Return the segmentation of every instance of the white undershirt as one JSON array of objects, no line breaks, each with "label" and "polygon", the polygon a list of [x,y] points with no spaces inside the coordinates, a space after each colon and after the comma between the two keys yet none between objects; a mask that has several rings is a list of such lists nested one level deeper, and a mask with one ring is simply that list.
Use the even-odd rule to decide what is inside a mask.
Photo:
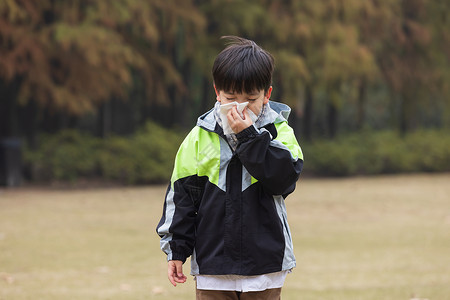
[{"label": "white undershirt", "polygon": [[196,275],[197,289],[209,290],[237,291],[241,292],[258,291],[262,291],[267,289],[280,288],[283,286],[286,276],[291,271],[289,270],[260,275],[252,276],[230,275]]}]

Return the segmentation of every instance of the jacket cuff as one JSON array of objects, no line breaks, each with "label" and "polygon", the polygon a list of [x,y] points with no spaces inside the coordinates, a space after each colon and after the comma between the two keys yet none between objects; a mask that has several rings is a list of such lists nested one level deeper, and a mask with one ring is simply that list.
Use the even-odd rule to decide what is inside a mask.
[{"label": "jacket cuff", "polygon": [[258,132],[254,125],[251,125],[237,134],[236,133],[236,137],[239,143],[242,143],[247,141],[257,136],[258,134]]},{"label": "jacket cuff", "polygon": [[170,255],[168,255],[167,259],[168,261],[173,260],[178,260],[183,262],[184,264],[187,258],[184,254],[178,253],[173,253]]}]

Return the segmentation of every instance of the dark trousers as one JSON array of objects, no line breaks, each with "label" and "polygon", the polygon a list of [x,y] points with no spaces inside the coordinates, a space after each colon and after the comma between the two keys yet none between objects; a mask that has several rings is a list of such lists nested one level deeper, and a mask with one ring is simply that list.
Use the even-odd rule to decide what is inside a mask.
[{"label": "dark trousers", "polygon": [[281,288],[277,288],[275,289],[268,289],[263,291],[251,292],[224,291],[216,290],[202,290],[196,289],[196,299],[199,300],[281,300]]}]

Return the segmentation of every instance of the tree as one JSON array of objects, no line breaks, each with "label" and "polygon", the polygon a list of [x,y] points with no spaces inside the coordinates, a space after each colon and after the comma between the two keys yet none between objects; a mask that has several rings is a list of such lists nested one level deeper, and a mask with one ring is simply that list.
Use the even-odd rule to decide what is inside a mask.
[{"label": "tree", "polygon": [[[289,50],[290,55],[281,71],[296,70],[296,76],[288,73],[289,77],[296,81],[296,88],[286,88],[282,91],[290,89],[289,96],[290,101],[295,107],[299,107],[298,102],[303,103],[300,114],[303,119],[302,127],[303,137],[311,140],[315,98],[318,91],[325,91],[328,100],[327,127],[330,136],[335,136],[338,126],[338,113],[348,95],[344,95],[342,91],[346,86],[356,90],[363,82],[367,82],[375,76],[377,69],[372,53],[361,41],[357,24],[355,19],[364,7],[364,2],[357,1],[313,1],[293,2],[276,1],[272,6],[278,19],[282,20],[277,31],[282,33],[281,47]],[[303,97],[299,96],[300,81],[303,86],[304,93]]]},{"label": "tree", "polygon": [[[366,7],[365,2],[357,1],[331,1],[327,10],[329,15],[326,18],[329,24],[326,36],[326,43],[324,57],[325,62],[322,80],[325,82],[328,98],[328,112],[327,116],[328,130],[330,137],[334,137],[338,129],[338,114],[342,106],[352,102],[354,95],[356,95],[357,101],[357,125],[360,129],[363,125],[364,119],[365,86],[376,78],[378,74],[378,70],[373,53],[370,50],[362,41],[358,23],[357,20]],[[344,92],[346,86],[351,92]]]},{"label": "tree", "polygon": [[[132,72],[138,72],[145,81],[148,94],[153,101],[166,102],[170,100],[170,90],[182,94],[185,90],[185,85],[175,64],[173,51],[177,34],[178,24],[183,23],[187,35],[192,33],[189,28],[193,30],[202,26],[202,18],[195,10],[191,1],[178,2],[157,0],[146,2],[134,0],[124,0],[109,2],[87,0],[72,2],[57,0],[32,1],[28,0],[13,0],[0,2],[0,72],[2,95],[8,95],[8,99],[2,99],[2,105],[6,115],[12,116],[17,103],[23,106],[30,104],[36,107],[33,115],[42,114],[58,114],[79,116],[92,111],[112,98],[127,99],[132,81]],[[2,124],[1,128],[8,128],[1,134],[10,135],[10,126]],[[11,121],[1,118],[6,123]]]},{"label": "tree", "polygon": [[[436,92],[438,88],[436,84],[441,80],[440,67],[435,59],[436,55],[436,49],[433,45],[434,41],[442,39],[442,35],[433,36],[430,23],[436,16],[428,14],[430,9],[437,6],[439,2],[419,0],[405,1],[389,1],[381,2],[373,0],[371,4],[372,17],[365,20],[364,35],[368,37],[365,41],[376,55],[376,60],[385,82],[391,90],[394,99],[399,99],[400,112],[398,125],[400,132],[404,134],[414,126],[417,108],[419,103],[430,98],[429,95]],[[448,66],[448,61],[444,65]]]}]

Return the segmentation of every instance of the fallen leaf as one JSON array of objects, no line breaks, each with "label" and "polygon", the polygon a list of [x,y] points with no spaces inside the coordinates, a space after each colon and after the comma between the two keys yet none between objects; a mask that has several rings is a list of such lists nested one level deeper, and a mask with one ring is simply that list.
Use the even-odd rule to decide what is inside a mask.
[{"label": "fallen leaf", "polygon": [[3,278],[3,279],[6,283],[10,285],[14,283],[15,279],[14,281],[14,277],[8,274],[3,273],[0,277]]},{"label": "fallen leaf", "polygon": [[152,288],[152,293],[155,295],[161,294],[165,291],[164,290],[163,288],[159,286],[156,286]]},{"label": "fallen leaf", "polygon": [[127,284],[123,283],[125,284],[121,284],[120,286],[120,290],[125,291],[130,291],[131,289],[131,285]]},{"label": "fallen leaf", "polygon": [[109,267],[105,266],[101,266],[97,268],[96,267],[96,272],[104,274],[109,273],[110,271]]}]

